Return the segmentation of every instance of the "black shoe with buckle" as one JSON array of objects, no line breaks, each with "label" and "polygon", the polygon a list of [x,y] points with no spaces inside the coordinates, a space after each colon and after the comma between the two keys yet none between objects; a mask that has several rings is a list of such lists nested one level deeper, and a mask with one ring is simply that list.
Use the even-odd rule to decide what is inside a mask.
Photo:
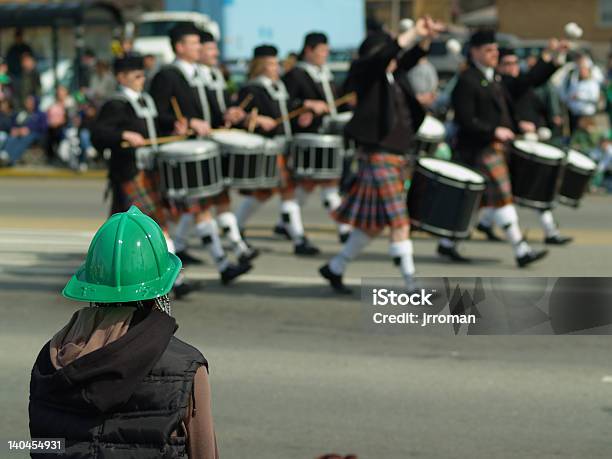
[{"label": "black shoe with buckle", "polygon": [[289,234],[284,225],[280,224],[276,224],[273,229],[273,233],[278,236],[281,236],[288,240],[292,239],[291,238]]},{"label": "black shoe with buckle", "polygon": [[252,269],[252,264],[248,263],[240,263],[236,265],[231,264],[228,266],[220,273],[221,277],[221,281],[223,285],[227,285],[235,279],[240,276],[246,273]]},{"label": "black shoe with buckle", "polygon": [[294,246],[294,254],[300,256],[312,256],[320,254],[320,249],[310,243],[310,242],[305,236],[300,243]]},{"label": "black shoe with buckle", "polygon": [[203,260],[193,256],[186,251],[188,250],[183,250],[179,252],[176,252],[176,256],[181,260],[184,266],[189,265],[199,265],[203,264]]},{"label": "black shoe with buckle", "polygon": [[516,257],[517,265],[521,268],[528,266],[530,264],[543,258],[548,254],[548,250],[531,250],[524,255],[520,257]]},{"label": "black shoe with buckle", "polygon": [[550,237],[546,237],[544,242],[548,245],[565,245],[570,243],[573,241],[573,237],[565,236],[563,236],[559,234]]},{"label": "black shoe with buckle", "polygon": [[338,234],[339,242],[342,244],[346,243],[350,236],[350,230],[349,232],[341,233]]},{"label": "black shoe with buckle", "polygon": [[448,247],[438,244],[437,251],[438,255],[449,257],[453,261],[461,263],[469,263],[472,261],[468,258],[463,256],[457,251],[456,247]]},{"label": "black shoe with buckle", "polygon": [[198,291],[201,287],[201,283],[198,281],[193,281],[189,282],[185,281],[180,284],[173,287],[173,292],[176,300],[180,300],[194,291]]},{"label": "black shoe with buckle", "polygon": [[479,223],[476,228],[477,230],[485,235],[486,235],[488,241],[497,242],[503,241],[503,239],[496,235],[492,227],[491,226],[487,226],[481,223]]},{"label": "black shoe with buckle", "polygon": [[240,264],[247,264],[251,261],[258,257],[260,255],[260,251],[259,250],[255,248],[249,247],[249,251],[240,255],[239,260]]},{"label": "black shoe with buckle", "polygon": [[352,290],[344,285],[341,275],[334,274],[330,269],[328,263],[319,269],[319,274],[327,280],[334,291],[338,293],[345,294],[351,294]]}]

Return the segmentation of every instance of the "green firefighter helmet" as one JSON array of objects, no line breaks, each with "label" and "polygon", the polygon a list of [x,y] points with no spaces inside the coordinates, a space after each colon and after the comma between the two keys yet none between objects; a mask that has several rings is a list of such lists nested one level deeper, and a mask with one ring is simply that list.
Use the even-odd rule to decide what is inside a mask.
[{"label": "green firefighter helmet", "polygon": [[167,245],[162,230],[153,219],[145,215],[134,205],[128,211],[111,216],[99,229],[92,239],[85,262],[72,277],[61,293],[67,298],[79,301],[106,303],[128,302],[151,299],[167,294],[171,289],[180,271],[182,265],[180,259],[168,251]]}]

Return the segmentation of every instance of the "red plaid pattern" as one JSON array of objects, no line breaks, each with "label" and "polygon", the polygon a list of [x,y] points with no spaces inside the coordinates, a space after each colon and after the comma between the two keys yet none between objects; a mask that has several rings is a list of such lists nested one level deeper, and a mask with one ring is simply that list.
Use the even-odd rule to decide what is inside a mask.
[{"label": "red plaid pattern", "polygon": [[481,206],[497,207],[502,207],[513,202],[511,182],[505,155],[502,149],[493,147],[481,153],[478,157],[475,164],[475,168],[487,178],[487,186],[482,199]]},{"label": "red plaid pattern", "polygon": [[133,205],[139,208],[142,212],[155,220],[160,226],[164,227],[167,219],[158,188],[159,180],[155,173],[146,171],[139,171],[137,175],[131,180],[121,183],[121,190],[125,197],[127,207]]}]

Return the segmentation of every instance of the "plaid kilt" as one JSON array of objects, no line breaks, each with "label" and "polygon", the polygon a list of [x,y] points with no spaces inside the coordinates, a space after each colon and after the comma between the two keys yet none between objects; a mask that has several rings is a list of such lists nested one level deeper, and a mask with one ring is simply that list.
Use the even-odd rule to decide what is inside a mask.
[{"label": "plaid kilt", "polygon": [[502,149],[497,149],[490,147],[477,156],[474,167],[487,178],[487,185],[482,199],[481,206],[485,207],[494,207],[498,208],[513,202],[511,183],[507,164],[505,154]]},{"label": "plaid kilt", "polygon": [[359,168],[356,178],[344,197],[341,206],[331,214],[336,220],[342,223],[346,223],[363,230],[374,231],[380,230],[387,226],[397,228],[409,225],[403,182],[402,169],[405,165],[405,159],[398,155],[382,153],[375,153],[362,156],[359,160]]},{"label": "plaid kilt", "polygon": [[229,193],[229,189],[225,188],[219,194],[202,198],[191,198],[183,200],[170,200],[166,203],[172,216],[176,218],[185,213],[198,214],[206,211],[211,207],[220,205],[229,204],[231,201]]},{"label": "plaid kilt", "polygon": [[127,209],[132,205],[138,207],[142,212],[155,220],[162,228],[166,223],[166,215],[158,188],[159,180],[155,172],[147,171],[139,171],[131,180],[120,183],[120,190],[124,198],[123,202]]}]

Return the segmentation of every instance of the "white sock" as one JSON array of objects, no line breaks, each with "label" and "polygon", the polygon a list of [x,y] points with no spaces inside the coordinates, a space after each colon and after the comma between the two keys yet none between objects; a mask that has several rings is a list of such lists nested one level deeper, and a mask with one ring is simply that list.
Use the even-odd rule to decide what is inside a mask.
[{"label": "white sock", "polygon": [[243,229],[245,227],[246,223],[257,210],[264,204],[253,196],[246,196],[242,201],[235,215],[236,215],[237,220],[239,228]]},{"label": "white sock", "polygon": [[330,260],[329,265],[330,270],[335,274],[339,275],[343,274],[349,261],[353,260],[367,245],[371,242],[372,238],[362,231],[356,228],[352,230],[352,231],[348,239],[338,254]]},{"label": "white sock", "polygon": [[389,252],[394,262],[399,268],[403,278],[407,287],[411,287],[413,284],[413,278],[415,271],[413,256],[413,245],[411,240],[407,239],[406,240],[390,243]]},{"label": "white sock", "polygon": [[439,245],[446,248],[452,248],[456,246],[456,242],[453,240],[446,238],[440,238],[439,241]]},{"label": "white sock", "polygon": [[480,211],[479,224],[480,224],[489,228],[493,226],[494,222],[495,208],[491,207],[483,207]]},{"label": "white sock", "polygon": [[301,208],[295,200],[286,200],[281,203],[281,213],[283,220],[283,224],[294,243],[298,244],[303,240],[304,234],[304,230],[301,215]]},{"label": "white sock", "polygon": [[540,218],[541,224],[544,230],[546,237],[554,237],[559,235],[559,232],[555,222],[554,217],[551,210],[545,210],[540,212]]},{"label": "white sock", "polygon": [[233,245],[237,256],[240,256],[249,252],[249,248],[242,238],[236,217],[233,213],[228,211],[229,212],[224,212],[217,216],[218,223],[225,234]]},{"label": "white sock", "polygon": [[194,223],[194,218],[193,214],[187,213],[183,213],[180,217],[175,229],[173,238],[176,251],[180,252],[185,250],[187,247],[188,236],[191,225]]},{"label": "white sock", "polygon": [[[321,198],[323,206],[326,210],[330,213],[337,209],[341,205],[342,201],[339,191],[337,187],[326,187],[321,189]],[[339,234],[343,235],[349,233],[352,229],[351,225],[346,224],[337,222],[339,223],[336,223]]]},{"label": "white sock", "polygon": [[532,250],[523,239],[522,233],[520,229],[516,209],[513,204],[508,204],[500,208],[496,208],[494,214],[494,222],[505,231],[508,240],[513,246],[516,257],[520,257]]},{"label": "white sock", "polygon": [[229,263],[225,255],[218,232],[218,226],[216,221],[212,219],[213,220],[200,222],[196,226],[196,231],[198,235],[202,240],[203,245],[206,247],[214,261],[219,272],[224,270],[228,267]]},{"label": "white sock", "polygon": [[310,195],[302,186],[297,186],[295,189],[295,198],[300,207],[304,207],[304,206],[307,202]]}]

